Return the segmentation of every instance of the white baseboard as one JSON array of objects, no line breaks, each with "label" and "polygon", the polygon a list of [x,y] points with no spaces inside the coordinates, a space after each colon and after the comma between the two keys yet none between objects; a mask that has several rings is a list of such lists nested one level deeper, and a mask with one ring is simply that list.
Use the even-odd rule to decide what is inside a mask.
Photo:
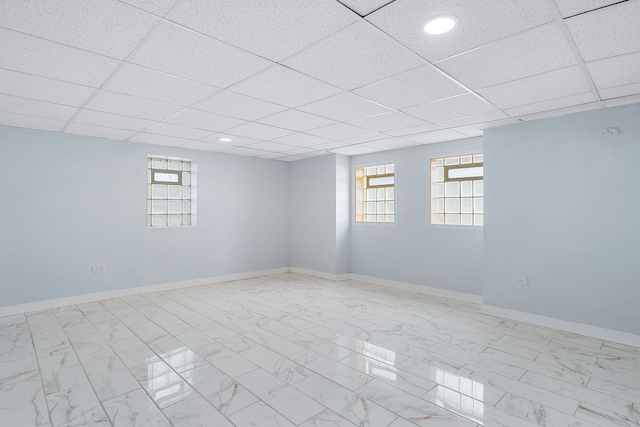
[{"label": "white baseboard", "polygon": [[481,312],[487,314],[547,328],[559,330],[587,336],[608,341],[619,343],[636,347],[640,347],[640,335],[574,322],[534,314],[490,305],[483,304],[481,307]]},{"label": "white baseboard", "polygon": [[323,272],[315,270],[297,267],[289,267],[289,272],[313,276],[333,281],[338,281],[347,280],[350,278],[350,274],[336,274]]},{"label": "white baseboard", "polygon": [[55,308],[59,307],[86,303],[147,293],[190,287],[205,285],[265,276],[289,272],[288,268],[273,269],[224,275],[180,281],[122,289],[78,295],[15,305],[0,307],[0,317]]}]

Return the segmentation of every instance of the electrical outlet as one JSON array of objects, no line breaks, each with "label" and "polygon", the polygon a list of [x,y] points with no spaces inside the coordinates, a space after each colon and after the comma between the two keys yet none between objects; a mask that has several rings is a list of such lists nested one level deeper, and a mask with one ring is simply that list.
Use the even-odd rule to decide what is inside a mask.
[{"label": "electrical outlet", "polygon": [[97,265],[91,267],[91,272],[95,274],[96,273],[105,273],[106,269],[107,268],[103,265]]},{"label": "electrical outlet", "polygon": [[514,276],[513,283],[513,284],[521,286],[527,286],[529,285],[528,281],[528,277],[524,276]]}]

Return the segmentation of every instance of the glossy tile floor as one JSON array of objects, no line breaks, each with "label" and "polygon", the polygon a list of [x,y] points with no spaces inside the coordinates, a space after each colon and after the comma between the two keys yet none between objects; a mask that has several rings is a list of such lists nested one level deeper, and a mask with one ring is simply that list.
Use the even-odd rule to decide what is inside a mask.
[{"label": "glossy tile floor", "polygon": [[302,275],[284,274],[267,277],[128,297],[0,318],[0,425],[5,426],[305,426],[547,426],[640,426],[640,349],[482,315],[477,305],[354,281],[334,282]]}]

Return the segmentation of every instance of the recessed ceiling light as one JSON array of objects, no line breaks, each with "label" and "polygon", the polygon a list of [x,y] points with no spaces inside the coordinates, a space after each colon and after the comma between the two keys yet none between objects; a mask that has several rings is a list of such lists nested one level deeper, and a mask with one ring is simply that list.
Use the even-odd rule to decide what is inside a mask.
[{"label": "recessed ceiling light", "polygon": [[224,138],[219,138],[219,141],[224,142],[230,142],[233,140],[230,138],[222,137]]},{"label": "recessed ceiling light", "polygon": [[442,34],[448,32],[452,30],[458,25],[459,21],[457,17],[450,15],[444,15],[433,18],[426,22],[423,28],[427,34],[435,35]]}]

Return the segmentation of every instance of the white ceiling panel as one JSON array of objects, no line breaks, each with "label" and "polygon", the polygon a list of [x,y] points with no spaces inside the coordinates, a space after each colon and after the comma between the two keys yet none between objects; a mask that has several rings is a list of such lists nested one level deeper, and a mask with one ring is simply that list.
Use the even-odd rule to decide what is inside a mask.
[{"label": "white ceiling panel", "polygon": [[153,27],[158,21],[157,17],[115,0],[30,0],[26,6],[24,1],[3,1],[0,16],[0,26],[16,30],[119,59],[124,59]]},{"label": "white ceiling panel", "polygon": [[119,61],[111,58],[53,42],[29,35],[6,29],[0,27],[0,68],[7,69],[93,87],[100,87],[118,65]]},{"label": "white ceiling panel", "polygon": [[383,106],[379,105],[347,92],[303,106],[298,109],[339,121],[348,121],[372,115],[390,112],[391,110]]},{"label": "white ceiling panel", "polygon": [[342,142],[346,145],[359,144],[388,138],[388,135],[380,133],[375,133],[371,132],[366,134],[354,137],[343,139]]},{"label": "white ceiling panel", "polygon": [[[597,88],[600,89],[621,86],[636,83],[640,83],[640,52],[618,56],[590,62],[586,64],[589,71]],[[638,72],[630,73],[629,70],[638,70]]]},{"label": "white ceiling panel", "polygon": [[585,62],[607,57],[640,51],[640,39],[638,30],[640,21],[640,1],[627,1],[602,9],[567,19],[565,21]]},{"label": "white ceiling panel", "polygon": [[223,90],[193,105],[193,108],[240,119],[252,121],[285,110],[286,107],[226,90]]},{"label": "white ceiling panel", "polygon": [[[232,135],[224,133],[216,133],[200,139],[203,141],[217,143],[221,143],[225,145],[233,147],[244,146],[254,144],[261,140]],[[231,141],[220,141],[220,138],[231,139]]]},{"label": "white ceiling panel", "polygon": [[348,155],[350,156],[357,155],[367,154],[377,152],[382,150],[369,146],[362,144],[352,145],[329,150],[333,153]]},{"label": "white ceiling panel", "polygon": [[607,107],[611,107],[630,104],[635,103],[640,103],[640,84],[637,84],[639,94],[621,97],[616,99],[608,100],[602,103]]},{"label": "white ceiling panel", "polygon": [[101,138],[117,140],[125,140],[135,134],[135,131],[105,127],[87,124],[71,122],[65,129],[63,132],[73,134]]},{"label": "white ceiling panel", "polygon": [[299,147],[308,147],[325,143],[332,141],[329,139],[323,138],[316,136],[303,133],[296,133],[289,135],[283,137],[274,139],[273,141],[292,146]]},{"label": "white ceiling panel", "polygon": [[12,113],[59,120],[68,121],[76,112],[78,108],[29,99],[0,94],[0,111]]},{"label": "white ceiling panel", "polygon": [[88,87],[50,79],[2,69],[0,67],[0,94],[4,94],[67,105],[80,107],[95,91],[95,89]]},{"label": "white ceiling panel", "polygon": [[311,149],[313,149],[319,151],[327,151],[335,148],[342,147],[349,145],[349,144],[339,141],[330,141],[332,142],[328,142],[309,147]]},{"label": "white ceiling panel", "polygon": [[361,16],[365,16],[378,9],[390,3],[395,0],[337,0]]},{"label": "white ceiling panel", "polygon": [[196,150],[216,152],[222,152],[229,151],[235,147],[219,143],[211,142],[196,141],[192,141],[185,144],[180,147],[182,148]]},{"label": "white ceiling panel", "polygon": [[120,1],[162,17],[166,15],[171,9],[179,0],[120,0]]},{"label": "white ceiling panel", "polygon": [[89,109],[151,120],[161,121],[181,110],[183,107],[175,105],[118,93],[103,90],[99,92],[84,107]]},{"label": "white ceiling panel", "polygon": [[485,129],[502,126],[521,122],[516,118],[508,118],[504,119],[487,122],[473,124],[456,128],[456,131],[474,137],[483,135],[483,130]]},{"label": "white ceiling panel", "polygon": [[[430,61],[436,61],[520,32],[553,20],[553,16],[545,1],[512,0],[471,1],[467,0],[404,0],[395,1],[365,18],[385,32]],[[455,15],[461,22],[454,32],[445,35],[431,36],[423,32],[422,28],[427,20],[442,15]]]},{"label": "white ceiling panel", "polygon": [[494,86],[478,91],[485,98],[501,109],[506,109],[586,92],[590,92],[590,86],[581,69],[577,66],[573,66]]},{"label": "white ceiling panel", "polygon": [[586,12],[620,2],[620,0],[554,0],[563,17],[567,17]]},{"label": "white ceiling panel", "polygon": [[316,153],[316,150],[311,149],[309,148],[297,147],[293,147],[293,148],[286,151],[285,153],[288,155],[302,154],[306,155],[309,153]]},{"label": "white ceiling panel", "polygon": [[222,132],[230,128],[238,126],[246,122],[245,121],[198,110],[190,109],[186,109],[165,120],[165,122],[188,127],[207,130],[214,132]]},{"label": "white ceiling panel", "polygon": [[257,122],[301,132],[311,129],[329,125],[334,123],[334,121],[326,118],[293,109],[290,109],[259,120]]},{"label": "white ceiling panel", "polygon": [[188,106],[205,98],[220,90],[219,89],[199,83],[132,64],[125,64],[115,75],[111,81],[104,87],[108,90],[174,104],[184,106]]},{"label": "white ceiling panel", "polygon": [[344,123],[336,123],[328,126],[308,131],[308,133],[321,137],[336,140],[340,140],[369,135],[373,132],[354,126]]},{"label": "white ceiling panel", "polygon": [[148,120],[108,113],[97,111],[82,109],[74,119],[74,122],[94,125],[136,131],[140,131],[154,124],[155,122]]},{"label": "white ceiling panel", "polygon": [[274,152],[270,152],[262,150],[253,149],[245,147],[237,147],[224,153],[242,156],[253,157],[260,157],[268,154],[272,154]]},{"label": "white ceiling panel", "polygon": [[229,86],[271,65],[272,62],[193,31],[170,23],[161,23],[151,36],[146,39],[129,59],[132,62],[157,70],[203,83],[222,88]]},{"label": "white ceiling panel", "polygon": [[418,143],[404,139],[398,138],[388,138],[386,139],[378,140],[370,142],[364,143],[363,146],[371,147],[380,150],[387,150],[403,148],[419,145]]},{"label": "white ceiling panel", "polygon": [[318,79],[347,90],[352,90],[420,66],[424,63],[419,57],[390,38],[368,23],[361,21],[348,27],[295,55],[283,63],[288,66]]},{"label": "white ceiling panel", "polygon": [[351,124],[371,130],[381,132],[419,126],[425,124],[424,121],[401,112],[394,111],[392,112],[362,118],[351,121],[350,124]]},{"label": "white ceiling panel", "polygon": [[528,121],[561,116],[582,112],[589,111],[602,108],[602,103],[588,103],[584,104],[544,111],[523,116],[520,116],[521,121]]},{"label": "white ceiling panel", "polygon": [[445,121],[495,111],[495,107],[471,94],[465,94],[412,107],[402,110],[409,114],[415,116],[432,123]]},{"label": "white ceiling panel", "polygon": [[335,0],[316,0],[312,1],[284,0],[243,1],[231,0],[193,0],[180,2],[166,17],[171,20],[228,43],[274,61],[279,61],[320,40],[356,21],[357,16]]},{"label": "white ceiling panel", "polygon": [[290,107],[294,107],[321,99],[342,92],[337,88],[295,71],[279,65],[274,65],[266,70],[255,75],[231,87],[232,91]]},{"label": "white ceiling panel", "polygon": [[211,131],[176,125],[171,124],[167,123],[158,123],[145,130],[146,133],[149,133],[176,137],[190,139],[199,139],[211,134]]},{"label": "white ceiling panel", "polygon": [[591,91],[570,96],[543,101],[517,107],[504,110],[510,115],[518,117],[549,110],[553,110],[597,101],[595,96]]},{"label": "white ceiling panel", "polygon": [[0,125],[24,128],[59,132],[67,122],[58,120],[11,113],[7,112],[0,112]]},{"label": "white ceiling panel", "polygon": [[161,135],[141,132],[129,138],[129,141],[141,143],[148,144],[179,147],[194,142],[194,140],[166,135]]},{"label": "white ceiling panel", "polygon": [[400,109],[460,94],[467,92],[462,87],[428,66],[422,66],[403,73],[358,89],[352,92],[361,96],[394,109]]},{"label": "white ceiling panel", "polygon": [[439,131],[434,131],[420,134],[412,135],[404,137],[404,138],[423,144],[435,143],[439,142],[455,140],[463,139],[468,137],[467,135],[451,130],[437,130]]},{"label": "white ceiling panel", "polygon": [[498,120],[508,118],[508,115],[502,111],[492,111],[492,112],[475,115],[447,121],[440,122],[436,123],[443,128],[451,128],[470,125],[480,123]]},{"label": "white ceiling panel", "polygon": [[250,122],[234,128],[230,129],[225,133],[260,140],[270,140],[294,133],[292,131],[258,123]]},{"label": "white ceiling panel", "polygon": [[427,132],[441,129],[438,125],[427,123],[419,126],[401,129],[392,130],[384,132],[384,134],[398,137],[406,135]]},{"label": "white ceiling panel", "polygon": [[622,86],[603,89],[599,90],[599,93],[602,99],[610,99],[615,98],[622,97],[635,94],[640,93],[640,83],[636,83],[634,84],[626,85]]},{"label": "white ceiling panel", "polygon": [[442,61],[437,64],[440,68],[472,89],[478,89],[514,80],[568,66],[574,65],[576,61],[570,47],[557,24],[550,24],[504,39],[492,43],[458,56]]},{"label": "white ceiling panel", "polygon": [[295,149],[295,147],[270,141],[262,141],[255,144],[245,147],[248,148],[255,149],[273,152],[284,153],[289,151]]}]

